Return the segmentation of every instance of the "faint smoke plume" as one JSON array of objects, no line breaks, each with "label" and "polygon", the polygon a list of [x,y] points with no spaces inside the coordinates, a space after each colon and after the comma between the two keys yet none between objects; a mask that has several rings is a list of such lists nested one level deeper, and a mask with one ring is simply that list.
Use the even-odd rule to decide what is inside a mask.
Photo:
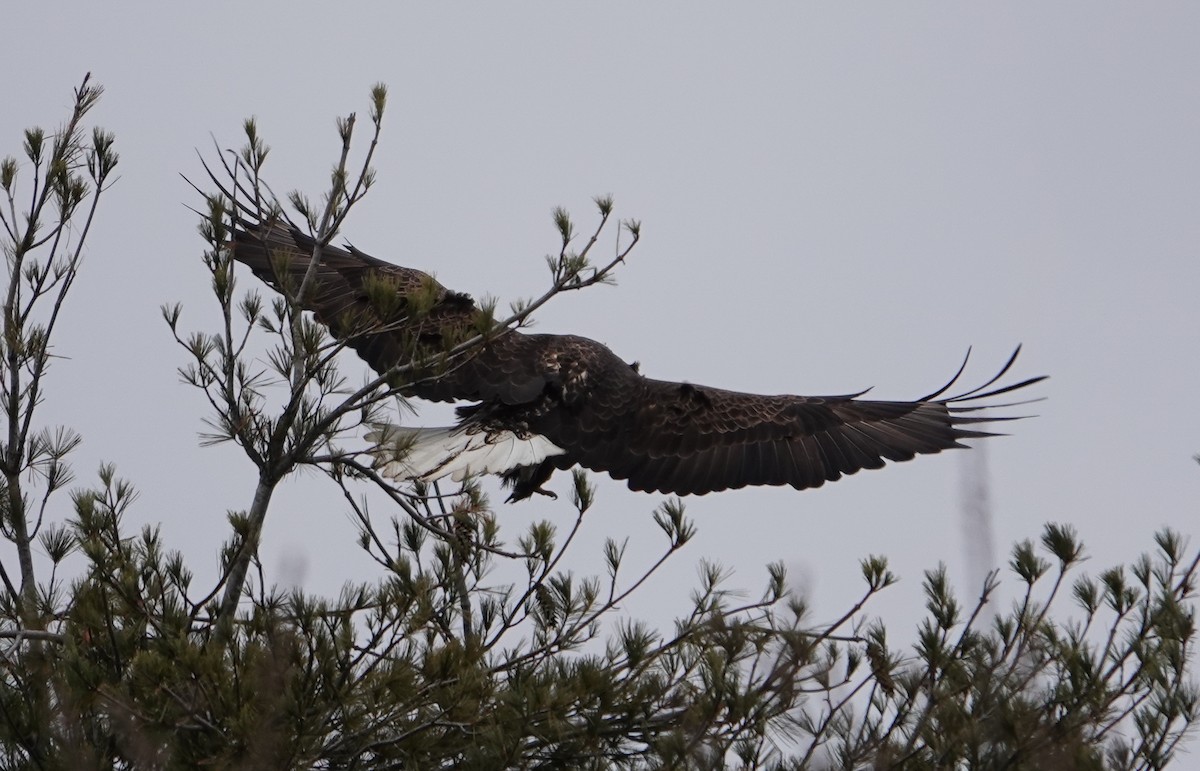
[{"label": "faint smoke plume", "polygon": [[961,520],[967,564],[967,586],[974,592],[981,589],[987,576],[996,566],[993,523],[990,498],[987,441],[976,443],[968,452],[962,453],[961,496]]}]

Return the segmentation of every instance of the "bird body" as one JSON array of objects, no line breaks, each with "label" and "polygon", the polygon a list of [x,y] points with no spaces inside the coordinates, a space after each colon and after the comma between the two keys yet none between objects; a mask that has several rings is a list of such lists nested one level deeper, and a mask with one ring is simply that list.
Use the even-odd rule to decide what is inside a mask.
[{"label": "bird body", "polygon": [[[915,401],[861,400],[861,393],[831,396],[759,395],[647,378],[599,342],[574,335],[527,334],[510,328],[490,333],[480,345],[447,358],[446,347],[480,332],[479,310],[468,295],[448,290],[425,273],[379,260],[351,247],[324,246],[312,285],[299,302],[380,374],[402,365],[410,367],[396,384],[404,394],[436,401],[465,401],[458,426],[433,429],[380,428],[371,434],[380,470],[397,478],[430,480],[473,473],[500,473],[513,488],[512,501],[538,493],[554,470],[580,465],[624,481],[634,490],[696,495],[754,485],[789,485],[797,489],[812,488],[864,469],[964,445],[959,440],[990,435],[973,424],[1014,418],[982,414],[990,399],[1040,381],[1040,377],[997,387],[1016,359],[1016,351],[998,374],[977,389],[944,396],[962,372],[936,392]],[[313,239],[283,224],[244,224],[234,231],[233,257],[278,291],[295,296],[315,251]]]}]

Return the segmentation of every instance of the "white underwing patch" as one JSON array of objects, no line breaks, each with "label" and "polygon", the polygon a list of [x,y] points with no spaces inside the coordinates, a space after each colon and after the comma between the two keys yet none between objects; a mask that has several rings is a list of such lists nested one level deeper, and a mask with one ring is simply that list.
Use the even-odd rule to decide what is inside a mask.
[{"label": "white underwing patch", "polygon": [[414,428],[380,424],[365,436],[372,446],[369,451],[375,459],[375,468],[381,475],[400,481],[417,480],[431,482],[448,476],[458,483],[475,474],[500,474],[519,467],[536,465],[547,457],[563,454],[564,450],[540,435],[503,430],[490,431],[474,427],[442,427]]}]

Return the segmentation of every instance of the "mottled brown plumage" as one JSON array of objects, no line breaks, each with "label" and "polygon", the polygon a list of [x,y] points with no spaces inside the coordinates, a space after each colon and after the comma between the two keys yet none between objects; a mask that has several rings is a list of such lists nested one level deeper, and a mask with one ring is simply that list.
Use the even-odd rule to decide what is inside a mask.
[{"label": "mottled brown plumage", "polygon": [[[873,401],[856,398],[862,394],[814,397],[787,395],[764,396],[646,378],[600,343],[572,335],[530,335],[510,330],[499,333],[485,345],[452,361],[436,360],[446,343],[474,334],[477,308],[468,296],[445,289],[424,272],[389,264],[351,248],[324,247],[314,286],[301,303],[379,373],[417,358],[426,363],[427,377],[402,382],[406,394],[433,400],[478,402],[459,410],[464,430],[540,435],[564,451],[532,466],[504,470],[504,478],[514,486],[513,500],[538,492],[553,471],[578,465],[622,479],[634,490],[696,495],[753,485],[789,485],[798,489],[816,487],[845,475],[961,445],[961,439],[992,435],[972,426],[977,423],[1013,418],[977,415],[988,399],[1041,381],[1036,377],[1003,387],[995,385],[1014,363],[1016,351],[999,374],[977,389],[945,397],[958,375],[941,390],[915,401]],[[277,225],[268,227],[243,226],[234,236],[234,257],[275,289],[295,293],[313,252],[313,240],[295,230]]]}]

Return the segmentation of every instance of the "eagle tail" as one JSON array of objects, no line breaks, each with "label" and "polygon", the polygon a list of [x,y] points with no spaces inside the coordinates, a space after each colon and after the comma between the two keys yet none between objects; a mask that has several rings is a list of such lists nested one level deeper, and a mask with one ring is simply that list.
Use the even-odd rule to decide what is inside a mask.
[{"label": "eagle tail", "polygon": [[416,428],[380,424],[365,435],[372,444],[371,453],[375,458],[375,469],[383,476],[400,481],[419,481],[431,482],[448,476],[458,483],[470,476],[485,473],[502,474],[521,467],[539,465],[546,457],[562,454],[566,451],[541,436],[532,434],[523,435],[507,430],[489,430],[476,426],[460,426]]}]

